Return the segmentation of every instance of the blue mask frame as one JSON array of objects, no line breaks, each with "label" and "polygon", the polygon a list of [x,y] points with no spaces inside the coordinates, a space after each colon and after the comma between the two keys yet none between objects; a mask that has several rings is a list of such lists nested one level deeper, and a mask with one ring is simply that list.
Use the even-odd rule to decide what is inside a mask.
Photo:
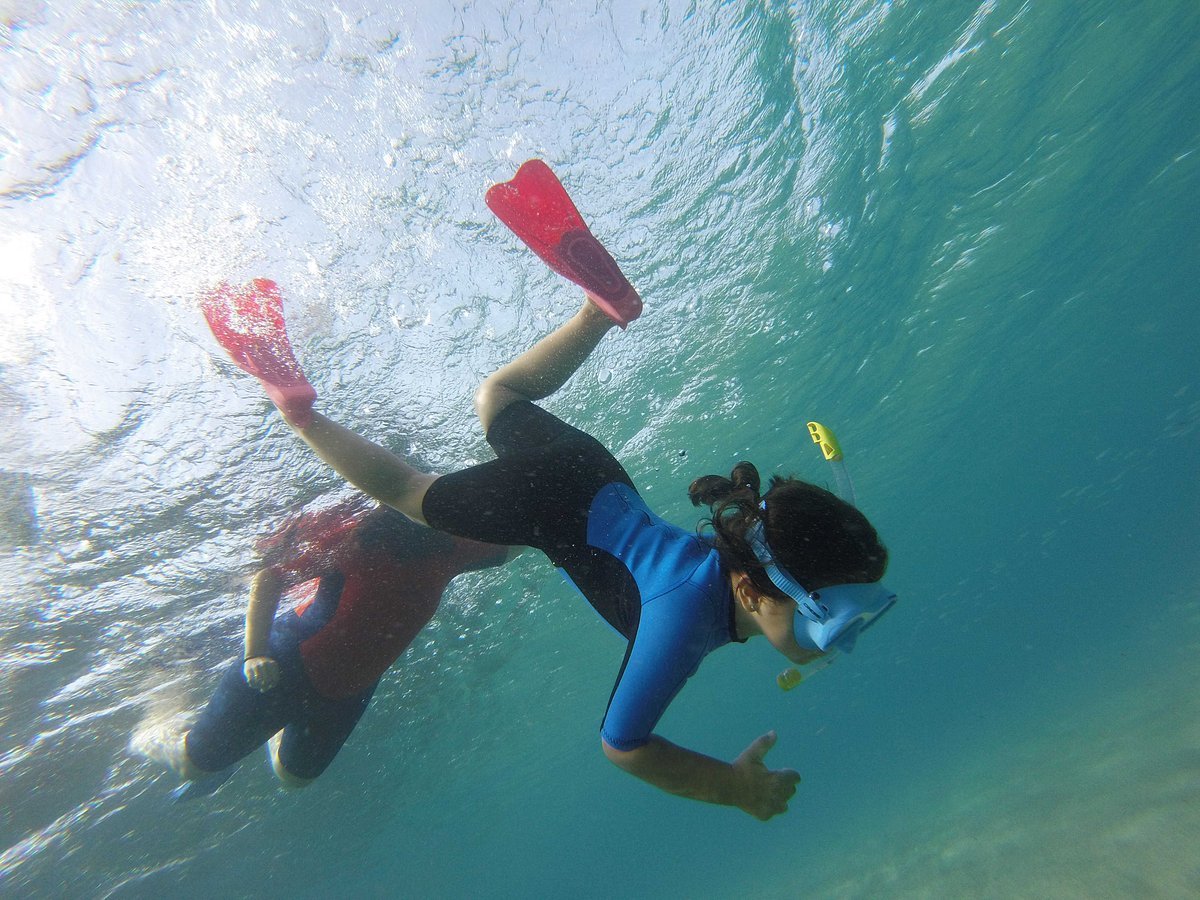
[{"label": "blue mask frame", "polygon": [[[781,591],[798,603],[792,630],[800,647],[824,652],[835,646],[846,652],[851,652],[859,634],[895,604],[898,596],[879,582],[833,585],[810,593],[780,566],[776,565],[766,540],[763,523],[759,521],[745,536],[770,581]],[[764,501],[761,505],[765,512],[766,506]]]}]

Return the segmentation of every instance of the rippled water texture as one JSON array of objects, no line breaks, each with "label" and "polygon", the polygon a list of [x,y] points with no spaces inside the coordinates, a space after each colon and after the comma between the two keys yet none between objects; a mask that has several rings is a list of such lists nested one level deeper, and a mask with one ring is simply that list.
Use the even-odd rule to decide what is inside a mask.
[{"label": "rippled water texture", "polygon": [[[686,3],[176,3],[0,1],[0,890],[6,896],[578,896],[582,897],[1193,896],[1200,892],[1200,737],[1197,733],[1200,409],[1196,346],[1200,331],[1200,7],[1192,0],[1071,4],[991,0]],[[661,723],[666,737],[727,760],[771,727],[780,735],[769,761],[805,776],[789,815],[769,822],[660,795],[605,762],[596,731],[623,651],[619,641],[536,559],[457,582],[437,618],[385,680],[369,713],[331,770],[307,793],[283,795],[255,756],[211,799],[172,805],[173,780],[125,749],[139,721],[202,702],[238,645],[253,540],[292,510],[342,490],[216,347],[195,304],[198,292],[221,280],[271,276],[282,285],[293,342],[329,413],[437,470],[487,457],[468,405],[478,378],[568,316],[578,298],[489,215],[481,194],[533,155],[549,160],[647,301],[645,317],[609,341],[551,405],[613,446],[655,507],[681,524],[696,521],[683,486],[748,455],[764,468],[827,480],[802,424],[817,417],[839,430],[863,505],[889,543],[900,605],[844,665],[788,696],[775,689],[776,657],[754,644],[715,653]]]}]

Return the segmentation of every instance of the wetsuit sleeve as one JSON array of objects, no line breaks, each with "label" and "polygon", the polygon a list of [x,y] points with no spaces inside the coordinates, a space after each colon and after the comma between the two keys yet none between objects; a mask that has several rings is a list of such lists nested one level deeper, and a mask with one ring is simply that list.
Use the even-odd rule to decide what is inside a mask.
[{"label": "wetsuit sleeve", "polygon": [[660,718],[686,681],[698,668],[706,649],[686,615],[682,615],[680,607],[690,605],[697,592],[692,585],[683,585],[670,593],[657,598],[643,608],[641,619],[614,689],[601,731],[604,741],[617,750],[629,751],[646,743]]}]

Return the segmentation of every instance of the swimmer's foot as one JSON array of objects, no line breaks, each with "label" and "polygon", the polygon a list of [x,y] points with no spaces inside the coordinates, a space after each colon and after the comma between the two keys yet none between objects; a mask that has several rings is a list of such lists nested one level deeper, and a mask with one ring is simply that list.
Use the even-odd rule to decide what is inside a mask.
[{"label": "swimmer's foot", "polygon": [[174,772],[184,778],[194,771],[187,756],[185,745],[187,725],[176,718],[147,725],[132,735],[129,746],[130,751]]},{"label": "swimmer's foot", "polygon": [[201,308],[216,339],[239,367],[260,380],[272,402],[290,422],[303,429],[312,422],[312,406],[317,394],[296,361],[287,333],[279,287],[269,279],[256,279],[247,285],[235,286],[224,283],[202,296]]},{"label": "swimmer's foot", "polygon": [[590,300],[610,318],[624,328],[641,314],[643,305],[640,297],[606,249],[592,234],[559,180],[544,162],[535,158],[522,165],[512,180],[492,186],[485,195],[485,202],[500,219],[553,270],[582,287]]},{"label": "swimmer's foot", "polygon": [[175,802],[191,800],[212,794],[233,774],[234,766],[213,774],[199,769],[191,762],[186,750],[186,737],[195,720],[194,714],[185,714],[148,724],[135,732],[130,741],[129,747],[131,751],[174,772],[186,781],[169,792]]}]

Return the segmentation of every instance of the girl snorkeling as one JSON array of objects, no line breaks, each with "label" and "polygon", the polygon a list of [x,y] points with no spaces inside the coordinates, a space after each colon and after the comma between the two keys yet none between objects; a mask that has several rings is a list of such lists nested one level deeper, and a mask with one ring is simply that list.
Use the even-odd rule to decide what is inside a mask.
[{"label": "girl snorkeling", "polygon": [[773,731],[758,738],[730,763],[675,745],[653,731],[660,717],[708,652],[761,635],[792,662],[802,666],[853,637],[895,599],[879,582],[889,558],[872,525],[855,507],[822,488],[791,478],[771,478],[764,493],[756,467],[741,462],[728,477],[704,476],[688,489],[693,503],[710,505],[711,534],[695,534],[665,522],[647,506],[626,470],[599,441],[535,405],[564,385],[614,325],[624,328],[641,313],[642,301],[604,248],[596,241],[551,171],[537,160],[524,165],[512,181],[490,189],[487,203],[550,266],[585,289],[585,303],[571,319],[483,381],[474,396],[475,411],[497,459],[439,476],[418,471],[398,457],[311,409],[315,393],[279,339],[246,340],[227,326],[231,320],[264,319],[279,300],[275,284],[261,280],[242,290],[223,285],[205,307],[215,334],[239,365],[259,377],[294,431],[326,462],[360,490],[420,523],[459,537],[497,544],[534,547],[563,571],[600,615],[628,641],[624,658],[601,727],[602,750],[616,766],[669,793],[741,809],[763,821],[785,811],[801,777],[790,769],[770,770],[763,759],[777,739]]}]

